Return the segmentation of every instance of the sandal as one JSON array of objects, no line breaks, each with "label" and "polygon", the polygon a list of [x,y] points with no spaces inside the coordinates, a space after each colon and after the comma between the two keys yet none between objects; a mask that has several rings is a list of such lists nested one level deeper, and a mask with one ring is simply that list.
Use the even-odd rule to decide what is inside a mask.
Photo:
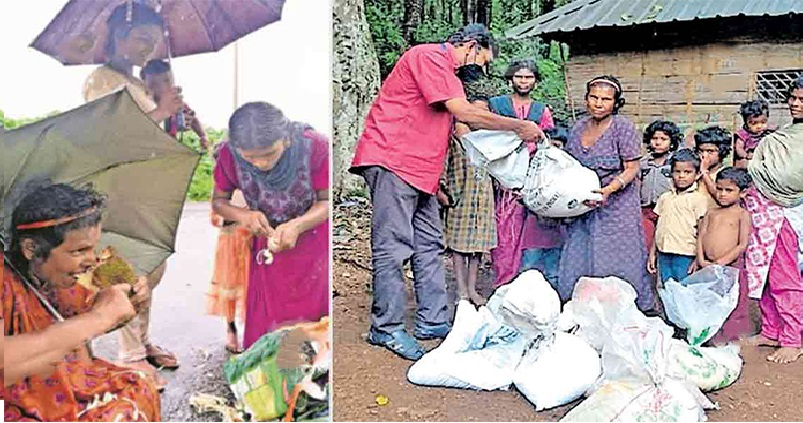
[{"label": "sandal", "polygon": [[238,338],[237,333],[229,330],[227,332],[227,342],[225,346],[226,351],[233,355],[237,355],[243,353],[244,349],[240,346]]},{"label": "sandal", "polygon": [[366,341],[370,344],[377,346],[381,346],[386,348],[405,359],[413,361],[417,361],[424,355],[425,351],[412,336],[403,330],[399,330],[391,334],[381,333],[376,331],[372,328],[367,334]]},{"label": "sandal", "polygon": [[158,369],[168,369],[170,370],[177,369],[180,365],[176,356],[167,350],[158,346],[152,344],[146,346],[146,351],[155,351],[155,353],[147,353],[146,360],[153,366]]},{"label": "sandal", "polygon": [[242,354],[244,350],[240,347],[239,346],[235,347],[234,347],[230,344],[226,344],[225,346],[225,350],[231,354],[235,355]]}]

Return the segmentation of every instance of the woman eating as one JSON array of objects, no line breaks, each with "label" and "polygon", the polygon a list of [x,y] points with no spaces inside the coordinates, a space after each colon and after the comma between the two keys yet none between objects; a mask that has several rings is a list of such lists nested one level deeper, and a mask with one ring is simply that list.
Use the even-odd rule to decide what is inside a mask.
[{"label": "woman eating", "polygon": [[78,282],[78,278],[96,264],[95,249],[100,239],[104,198],[95,192],[58,184],[38,189],[24,197],[13,213],[10,257],[4,257],[2,304],[4,330],[3,357],[5,421],[160,421],[160,397],[155,387],[144,372],[121,367],[92,356],[87,342],[128,322],[149,297],[148,282],[142,277],[136,285],[122,284],[103,289],[94,294]]}]

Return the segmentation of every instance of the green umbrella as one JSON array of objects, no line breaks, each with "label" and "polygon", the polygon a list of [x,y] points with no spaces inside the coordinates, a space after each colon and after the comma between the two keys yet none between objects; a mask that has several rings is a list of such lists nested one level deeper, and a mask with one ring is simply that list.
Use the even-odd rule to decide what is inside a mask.
[{"label": "green umbrella", "polygon": [[114,246],[141,274],[149,273],[174,252],[176,232],[191,179],[200,156],[171,137],[141,111],[127,90],[121,90],[78,108],[14,130],[3,132],[2,203],[2,229],[5,240],[10,240],[11,213],[29,188],[42,181],[80,185],[91,183],[94,188],[108,196],[108,208],[104,218],[101,247]]}]

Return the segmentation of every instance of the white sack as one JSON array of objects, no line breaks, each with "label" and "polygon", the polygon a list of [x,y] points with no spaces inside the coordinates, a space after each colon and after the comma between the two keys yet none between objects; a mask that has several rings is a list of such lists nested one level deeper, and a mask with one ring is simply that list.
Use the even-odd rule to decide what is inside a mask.
[{"label": "white sack", "polygon": [[732,384],[739,378],[743,363],[739,353],[739,347],[734,344],[723,347],[694,347],[681,340],[671,339],[670,343],[669,360],[669,373],[679,378],[683,378],[694,383],[703,391],[711,391],[721,389]]},{"label": "white sack", "polygon": [[602,382],[586,400],[568,413],[561,421],[596,421],[600,422],[621,421],[660,421],[673,422],[706,421],[704,409],[715,407],[700,391],[695,385],[684,378],[676,378],[669,373],[671,328],[658,318],[647,318],[642,316],[634,319],[620,319],[610,333],[612,337],[605,342],[602,357],[603,371]]},{"label": "white sack", "polygon": [[659,291],[668,319],[678,326],[687,330],[687,339],[690,344],[696,346],[703,344],[716,334],[738,303],[739,291],[739,270],[731,267],[715,266],[709,266],[689,276],[683,281],[683,285],[673,280],[664,283],[664,287]]},{"label": "white sack", "polygon": [[579,326],[574,333],[590,344],[598,352],[602,351],[605,341],[610,338],[610,334],[619,319],[626,319],[631,322],[644,317],[635,304],[637,295],[632,285],[617,277],[598,278],[582,277],[576,284],[572,295],[571,306],[574,322]]},{"label": "white sack", "polygon": [[487,307],[498,320],[522,333],[527,339],[534,339],[537,334],[549,335],[555,332],[560,311],[560,301],[557,293],[538,270],[530,270],[520,274],[512,282],[497,289],[488,302]]},{"label": "white sack", "polygon": [[521,358],[526,342],[520,334],[501,324],[484,306],[477,310],[467,301],[460,301],[451,332],[439,347],[427,353],[408,370],[408,380],[416,385],[450,387],[480,390],[506,389],[511,385],[515,369]]},{"label": "white sack", "polygon": [[498,180],[501,185],[509,189],[521,189],[524,185],[527,175],[530,158],[528,149],[523,145],[523,141],[513,132],[508,131],[476,130],[461,137],[462,144],[470,161],[476,166],[487,170],[491,176]]},{"label": "white sack", "polygon": [[706,418],[703,408],[711,408],[715,407],[703,396],[690,392],[682,382],[671,380],[657,386],[630,380],[617,380],[613,381],[605,381],[590,397],[568,412],[561,422],[704,422]]},{"label": "white sack", "polygon": [[516,370],[513,382],[516,387],[535,407],[539,411],[564,405],[580,397],[595,384],[601,372],[601,363],[597,352],[581,339],[573,335],[560,332],[554,335],[554,340],[534,347],[527,352]]},{"label": "white sack", "polygon": [[579,162],[567,153],[557,148],[541,145],[530,162],[527,178],[522,191],[522,198],[527,207],[538,215],[555,218],[563,218],[579,216],[591,210],[582,203],[587,200],[601,200],[601,195],[592,192],[601,188],[600,181],[595,172],[582,166]]},{"label": "white sack", "polygon": [[575,320],[572,301],[568,301],[563,307],[563,310],[560,315],[558,321],[557,326],[557,330],[564,332],[572,333],[578,326]]}]

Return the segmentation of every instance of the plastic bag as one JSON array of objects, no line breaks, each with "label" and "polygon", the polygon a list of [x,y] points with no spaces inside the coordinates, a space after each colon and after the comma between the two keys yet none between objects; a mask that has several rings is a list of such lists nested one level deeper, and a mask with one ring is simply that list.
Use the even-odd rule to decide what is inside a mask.
[{"label": "plastic bag", "polygon": [[596,351],[578,337],[565,333],[556,333],[552,342],[546,342],[541,345],[536,345],[527,352],[516,370],[513,382],[516,387],[535,407],[538,411],[564,405],[580,397],[595,384],[601,372],[601,366],[600,359]]},{"label": "plastic bag", "polygon": [[477,130],[469,133],[460,138],[469,160],[476,166],[487,170],[491,176],[498,180],[501,185],[509,189],[521,189],[526,181],[530,157],[528,149],[524,147],[522,140],[513,132],[505,131]]},{"label": "plastic bag", "polygon": [[530,162],[527,177],[522,193],[522,197],[525,204],[530,210],[539,215],[547,217],[560,218],[575,217],[592,210],[582,203],[587,200],[601,200],[601,195],[593,192],[601,187],[599,178],[595,172],[582,166],[578,161],[562,150],[541,144]]},{"label": "plastic bag", "polygon": [[628,283],[616,277],[598,278],[581,277],[575,286],[570,303],[573,316],[573,320],[578,327],[575,333],[601,353],[606,340],[610,338],[610,334],[617,322],[621,319],[638,320],[639,316],[644,317],[635,304],[637,295],[633,287]]},{"label": "plastic bag", "polygon": [[[224,374],[238,404],[238,408],[243,408],[257,421],[269,421],[288,414],[295,416],[300,414],[320,417],[328,415],[329,393],[329,370],[331,363],[331,351],[329,343],[329,321],[327,316],[316,323],[304,323],[279,329],[264,335],[241,355],[232,358],[223,365]],[[299,349],[305,352],[305,361],[296,367],[285,368],[280,361],[281,355],[297,355]],[[294,401],[289,396],[298,385],[300,391],[298,401]],[[303,334],[302,345],[295,344],[294,334]],[[292,404],[296,404],[296,409],[291,409]]]},{"label": "plastic bag", "polygon": [[480,390],[489,390],[506,389],[512,384],[514,372],[522,356],[526,342],[520,334],[498,321],[485,306],[477,310],[467,301],[460,301],[451,332],[439,347],[427,353],[408,370],[408,380],[416,385],[450,387]]},{"label": "plastic bag", "polygon": [[530,270],[520,274],[512,282],[497,289],[487,304],[488,309],[495,315],[498,320],[522,333],[526,337],[531,340],[537,335],[550,335],[555,332],[560,311],[560,301],[557,293],[538,270]]},{"label": "plastic bag", "polygon": [[587,399],[568,413],[561,421],[666,421],[670,422],[705,421],[705,408],[716,408],[700,391],[695,385],[684,378],[676,378],[668,371],[672,329],[658,318],[648,318],[642,315],[632,320],[628,318],[620,319],[610,333],[612,337],[605,342],[602,355],[603,375],[601,383]]},{"label": "plastic bag", "polygon": [[664,283],[664,287],[658,290],[663,303],[668,319],[678,326],[687,330],[687,341],[694,346],[699,346],[714,336],[737,305],[739,294],[739,270],[731,267],[709,266],[689,276],[680,283],[672,280]]},{"label": "plastic bag", "polygon": [[672,380],[658,386],[631,380],[606,381],[587,399],[567,413],[561,422],[699,422],[706,421],[704,408],[715,408],[704,396],[690,392],[682,382]]},{"label": "plastic bag", "polygon": [[724,347],[712,348],[691,346],[682,340],[671,339],[670,343],[669,360],[669,373],[679,378],[684,378],[694,383],[704,392],[720,389],[731,385],[739,378],[743,362],[739,354],[739,346],[732,344]]}]

